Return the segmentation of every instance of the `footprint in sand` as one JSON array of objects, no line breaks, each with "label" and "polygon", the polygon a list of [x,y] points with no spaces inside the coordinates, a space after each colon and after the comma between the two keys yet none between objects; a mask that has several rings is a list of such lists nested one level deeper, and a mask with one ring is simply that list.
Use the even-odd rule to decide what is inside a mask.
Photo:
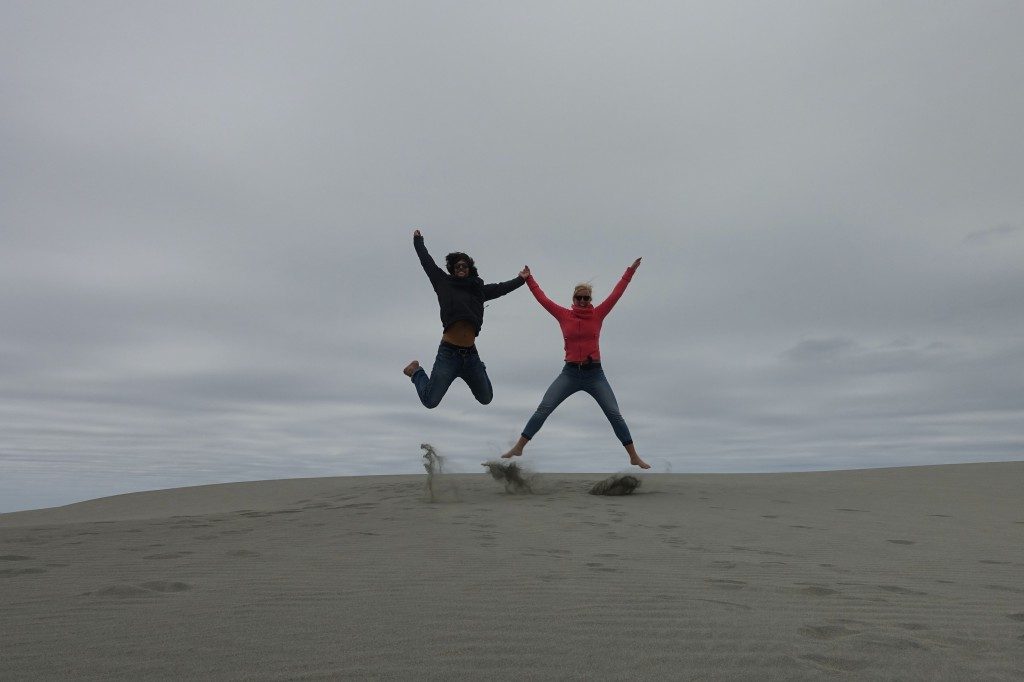
[{"label": "footprint in sand", "polygon": [[0,555],[0,561],[24,561],[33,560],[33,557],[26,556],[20,555]]},{"label": "footprint in sand", "polygon": [[864,640],[858,643],[861,651],[865,652],[872,651],[882,653],[894,651],[928,650],[928,647],[918,640],[899,637],[887,636],[875,636]]},{"label": "footprint in sand", "polygon": [[989,590],[1017,594],[1024,594],[1024,589],[996,584],[990,584],[983,586]]},{"label": "footprint in sand", "polygon": [[257,557],[261,556],[259,552],[243,549],[238,550],[232,550],[227,552],[227,556],[242,557]]},{"label": "footprint in sand", "polygon": [[850,512],[861,513],[869,513],[868,510],[865,510],[853,508],[835,508],[836,511]]},{"label": "footprint in sand", "polygon": [[807,626],[799,628],[798,632],[807,637],[823,640],[830,640],[852,635],[858,634],[862,631],[852,629],[839,625],[821,625],[817,626]]},{"label": "footprint in sand", "polygon": [[833,671],[842,672],[855,672],[863,669],[870,664],[866,660],[814,654],[809,654],[798,657],[801,659],[806,660]]},{"label": "footprint in sand", "polygon": [[989,565],[1012,565],[1012,562],[1008,561],[992,560],[987,559],[985,560],[980,560],[979,563]]},{"label": "footprint in sand", "polygon": [[137,585],[125,584],[113,585],[85,595],[93,595],[101,597],[108,597],[125,598],[145,596],[152,596],[156,593],[177,593],[192,590],[192,585],[183,582],[165,581],[151,581]]},{"label": "footprint in sand", "polygon": [[921,623],[910,622],[906,623],[896,623],[897,627],[910,631],[922,631],[931,629],[926,625]]},{"label": "footprint in sand", "polygon": [[821,597],[830,596],[839,594],[839,591],[831,588],[825,587],[821,585],[806,585],[799,590],[800,593],[808,596]]},{"label": "footprint in sand", "polygon": [[93,593],[86,593],[86,595],[93,595],[103,597],[126,597],[147,596],[152,594],[151,591],[141,587],[132,585],[114,585],[99,590]]},{"label": "footprint in sand", "polygon": [[927,596],[927,592],[920,591],[893,585],[877,585],[876,587],[882,590],[892,593],[911,596]]},{"label": "footprint in sand", "polygon": [[0,569],[0,577],[11,577],[23,575],[32,575],[45,573],[47,572],[44,568],[31,567],[28,568]]},{"label": "footprint in sand", "polygon": [[724,579],[705,579],[705,582],[712,586],[720,589],[733,590],[737,590],[744,589],[747,585],[747,583],[743,581]]},{"label": "footprint in sand", "polygon": [[1007,614],[1007,617],[1012,620],[1019,622],[1024,622],[1024,612],[1020,613]]},{"label": "footprint in sand", "polygon": [[152,581],[140,584],[142,588],[156,592],[167,593],[174,593],[188,591],[192,589],[191,585],[187,583],[174,581]]},{"label": "footprint in sand", "polygon": [[696,598],[695,601],[715,604],[733,607],[748,611],[754,610],[750,606],[743,604],[721,600],[700,598]]},{"label": "footprint in sand", "polygon": [[156,554],[144,556],[143,559],[148,560],[168,560],[172,559],[183,558],[193,554],[191,551],[182,551],[180,552],[175,552]]},{"label": "footprint in sand", "polygon": [[911,545],[916,544],[915,541],[904,540],[900,539],[887,539],[887,542],[894,544],[901,545]]}]

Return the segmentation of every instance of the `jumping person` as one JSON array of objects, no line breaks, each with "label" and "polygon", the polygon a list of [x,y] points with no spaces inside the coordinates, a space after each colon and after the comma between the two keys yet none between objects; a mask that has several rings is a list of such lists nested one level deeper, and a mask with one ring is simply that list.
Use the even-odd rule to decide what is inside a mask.
[{"label": "jumping person", "polygon": [[522,455],[524,447],[540,429],[549,415],[569,396],[582,390],[593,396],[611,424],[615,434],[626,449],[631,464],[644,469],[651,467],[638,456],[628,428],[621,414],[613,391],[602,369],[599,346],[599,337],[603,321],[620,298],[642,261],[638,257],[625,272],[608,297],[596,307],[591,304],[592,288],[589,283],[580,283],[574,288],[572,308],[563,308],[549,299],[532,276],[528,267],[524,268],[526,282],[537,301],[559,321],[565,344],[565,366],[546,391],[537,409],[526,425],[517,443],[501,457],[508,458]]},{"label": "jumping person", "polygon": [[453,381],[460,377],[468,384],[477,401],[485,405],[491,402],[493,396],[492,385],[474,343],[481,330],[484,311],[484,302],[507,294],[523,285],[529,270],[525,269],[515,278],[505,282],[484,284],[477,271],[473,259],[463,252],[449,253],[446,258],[447,275],[434,261],[426,249],[420,230],[415,230],[413,238],[415,250],[437,296],[440,307],[440,317],[444,330],[430,377],[415,359],[402,370],[411,380],[423,405],[432,409],[439,404]]}]

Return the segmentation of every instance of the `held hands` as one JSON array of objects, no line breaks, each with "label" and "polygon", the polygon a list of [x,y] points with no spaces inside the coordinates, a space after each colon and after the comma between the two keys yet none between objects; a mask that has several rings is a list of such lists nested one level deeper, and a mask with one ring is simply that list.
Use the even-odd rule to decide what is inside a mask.
[{"label": "held hands", "polygon": [[415,231],[414,229],[414,237],[420,237],[422,236],[420,230],[416,229]]},{"label": "held hands", "polygon": [[523,270],[518,274],[524,281],[530,277],[531,273],[530,269],[528,265],[524,265]]},{"label": "held hands", "polygon": [[637,270],[641,263],[641,258],[637,258],[630,267],[635,271],[636,270]]}]

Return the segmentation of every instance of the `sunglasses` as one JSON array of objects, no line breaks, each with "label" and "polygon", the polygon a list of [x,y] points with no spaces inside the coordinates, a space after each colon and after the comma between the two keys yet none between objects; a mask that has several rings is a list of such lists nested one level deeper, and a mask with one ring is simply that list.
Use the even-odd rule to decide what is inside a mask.
[{"label": "sunglasses", "polygon": [[458,262],[452,266],[453,270],[461,270],[463,269],[468,270],[470,266],[465,262]]},{"label": "sunglasses", "polygon": [[591,301],[591,296],[579,295],[574,295],[574,300],[580,301],[587,302]]}]

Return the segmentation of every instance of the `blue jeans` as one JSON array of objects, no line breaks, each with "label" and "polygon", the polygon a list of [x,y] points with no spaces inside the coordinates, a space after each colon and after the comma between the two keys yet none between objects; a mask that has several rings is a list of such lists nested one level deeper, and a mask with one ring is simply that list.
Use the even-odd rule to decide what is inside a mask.
[{"label": "blue jeans", "polygon": [[492,386],[486,371],[486,366],[481,360],[475,347],[462,348],[443,342],[439,346],[430,377],[421,367],[412,375],[411,380],[423,405],[428,408],[433,408],[438,405],[455,379],[461,377],[470,388],[477,401],[485,405],[491,402],[493,395]]},{"label": "blue jeans", "polygon": [[583,368],[567,363],[561,372],[546,391],[536,411],[526,425],[521,435],[529,440],[538,432],[549,415],[569,396],[579,391],[585,391],[596,400],[611,424],[616,436],[624,446],[633,442],[628,428],[619,410],[614,393],[602,369],[598,367]]}]

